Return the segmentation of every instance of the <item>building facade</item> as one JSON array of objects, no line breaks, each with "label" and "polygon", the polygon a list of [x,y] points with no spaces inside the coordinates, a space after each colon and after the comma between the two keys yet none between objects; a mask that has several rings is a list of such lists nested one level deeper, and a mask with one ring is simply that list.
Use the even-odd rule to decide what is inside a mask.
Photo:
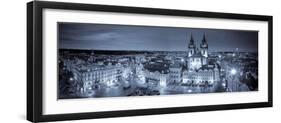
[{"label": "building facade", "polygon": [[167,64],[163,63],[155,63],[151,64],[147,64],[146,63],[144,72],[146,83],[151,84],[155,86],[165,87],[167,84],[169,80],[170,75],[169,66]]},{"label": "building facade", "polygon": [[99,83],[105,85],[111,85],[115,82],[117,82],[119,78],[123,77],[124,73],[123,74],[124,69],[125,68],[118,64],[114,65],[109,64],[107,65],[94,64],[92,65],[79,65],[72,69],[72,71],[75,80],[81,83],[81,91],[85,92],[92,89],[93,85],[95,85],[95,83]]},{"label": "building facade", "polygon": [[175,83],[181,82],[182,80],[182,66],[181,68],[180,64],[174,64],[170,66],[169,69],[170,73],[169,71],[170,75],[169,73],[169,78],[170,82]]},{"label": "building facade", "polygon": [[188,47],[188,53],[186,61],[187,61],[187,66],[185,70],[183,72],[183,83],[196,84],[212,84],[220,79],[220,72],[219,67],[217,64],[213,63],[208,63],[208,45],[205,34],[204,35],[202,41],[200,45],[200,49],[196,47],[192,34]]}]

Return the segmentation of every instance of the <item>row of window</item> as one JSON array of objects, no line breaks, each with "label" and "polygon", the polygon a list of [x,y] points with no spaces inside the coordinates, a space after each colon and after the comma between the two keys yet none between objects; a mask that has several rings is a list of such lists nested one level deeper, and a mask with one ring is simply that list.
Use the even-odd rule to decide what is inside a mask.
[{"label": "row of window", "polygon": [[103,80],[110,79],[114,79],[118,76],[98,76],[96,77],[86,77],[81,80],[85,81],[89,81],[96,80],[94,81]]}]

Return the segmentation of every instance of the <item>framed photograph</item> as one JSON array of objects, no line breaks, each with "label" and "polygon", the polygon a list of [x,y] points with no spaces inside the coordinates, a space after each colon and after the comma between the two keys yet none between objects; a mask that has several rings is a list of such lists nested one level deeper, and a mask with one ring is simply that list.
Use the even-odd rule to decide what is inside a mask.
[{"label": "framed photograph", "polygon": [[36,1],[27,4],[27,120],[35,122],[71,120],[128,116],[162,114],[220,110],[265,107],[272,107],[272,16],[224,13],[147,8],[70,3]]}]

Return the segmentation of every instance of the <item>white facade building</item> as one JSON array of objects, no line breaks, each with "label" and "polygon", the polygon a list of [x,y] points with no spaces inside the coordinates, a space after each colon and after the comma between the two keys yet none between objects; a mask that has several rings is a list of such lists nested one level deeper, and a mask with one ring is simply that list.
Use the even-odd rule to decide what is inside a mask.
[{"label": "white facade building", "polygon": [[220,80],[220,71],[218,65],[217,66],[214,62],[213,64],[208,63],[208,45],[205,34],[204,35],[202,41],[200,45],[200,49],[197,48],[194,42],[193,36],[191,34],[190,44],[189,42],[188,49],[188,55],[186,61],[187,59],[187,69],[183,71],[183,83],[202,84],[209,83],[207,84],[212,84]]},{"label": "white facade building", "polygon": [[144,72],[145,78],[147,83],[151,83],[155,84],[155,86],[165,87],[166,86],[168,81],[169,81],[169,69],[167,65],[162,63],[157,63],[155,64],[149,64],[145,66],[145,68]]},{"label": "white facade building", "polygon": [[173,83],[177,82],[181,82],[182,80],[182,66],[181,68],[180,64],[174,64],[173,66],[172,64],[169,68],[170,72],[169,78],[170,82],[175,82]]},{"label": "white facade building", "polygon": [[79,65],[72,69],[72,71],[74,75],[74,79],[82,84],[81,88],[82,88],[83,91],[90,90],[95,83],[99,83],[107,85],[112,85],[113,83],[118,81],[118,77],[122,76],[124,68],[122,66],[118,65],[114,65],[108,64],[110,65],[104,65],[95,64],[91,65]]}]

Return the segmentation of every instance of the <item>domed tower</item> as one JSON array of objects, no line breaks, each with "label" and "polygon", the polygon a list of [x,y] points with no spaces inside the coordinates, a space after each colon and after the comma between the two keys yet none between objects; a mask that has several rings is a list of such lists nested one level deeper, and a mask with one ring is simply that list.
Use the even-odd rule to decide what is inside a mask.
[{"label": "domed tower", "polygon": [[190,57],[195,53],[196,47],[194,43],[194,40],[192,35],[191,33],[190,43],[189,41],[188,48],[188,57]]}]

